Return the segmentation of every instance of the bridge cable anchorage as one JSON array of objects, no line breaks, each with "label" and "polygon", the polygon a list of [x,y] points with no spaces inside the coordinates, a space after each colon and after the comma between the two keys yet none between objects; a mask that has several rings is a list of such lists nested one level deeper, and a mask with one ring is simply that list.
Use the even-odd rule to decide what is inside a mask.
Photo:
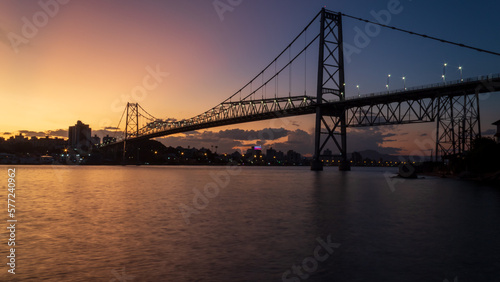
[{"label": "bridge cable anchorage", "polygon": [[500,53],[495,52],[467,45],[446,40],[431,36],[402,29],[392,26],[386,25],[368,20],[352,16],[342,13],[340,13],[344,16],[364,22],[373,24],[381,26],[387,28],[418,36],[449,44],[478,51],[478,52],[482,52],[487,53],[498,56],[500,56]]}]

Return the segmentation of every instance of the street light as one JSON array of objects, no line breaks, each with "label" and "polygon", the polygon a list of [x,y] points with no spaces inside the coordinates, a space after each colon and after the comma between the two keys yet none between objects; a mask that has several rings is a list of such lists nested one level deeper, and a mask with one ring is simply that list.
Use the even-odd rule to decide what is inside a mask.
[{"label": "street light", "polygon": [[460,72],[460,82],[463,82],[462,75],[462,66],[459,66],[458,68]]},{"label": "street light", "polygon": [[360,89],[359,85],[356,85],[356,87],[358,91],[358,99],[360,96]]},{"label": "street light", "polygon": [[443,68],[443,72],[442,77],[444,83],[445,81],[446,69],[447,63],[444,63]]},{"label": "street light", "polygon": [[402,78],[404,86],[404,90],[406,90],[405,81],[406,77],[404,75]]},{"label": "street light", "polygon": [[389,87],[391,74],[388,74],[386,87],[389,92]]}]

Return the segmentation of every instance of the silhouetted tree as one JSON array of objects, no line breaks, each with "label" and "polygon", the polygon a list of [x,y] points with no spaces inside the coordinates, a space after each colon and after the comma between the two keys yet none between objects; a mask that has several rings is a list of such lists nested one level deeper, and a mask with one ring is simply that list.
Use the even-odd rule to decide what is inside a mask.
[{"label": "silhouetted tree", "polygon": [[472,144],[472,149],[466,154],[465,161],[467,165],[468,170],[481,173],[486,172],[491,172],[496,171],[500,169],[500,144],[497,144],[493,139],[484,137],[475,139]]}]

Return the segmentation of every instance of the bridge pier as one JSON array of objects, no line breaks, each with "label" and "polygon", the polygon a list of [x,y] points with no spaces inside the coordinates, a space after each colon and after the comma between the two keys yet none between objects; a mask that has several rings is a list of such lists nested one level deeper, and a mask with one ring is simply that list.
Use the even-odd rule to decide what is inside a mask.
[{"label": "bridge pier", "polygon": [[342,160],[339,166],[339,170],[342,171],[349,171],[351,170],[351,166],[349,161],[347,160]]},{"label": "bridge pier", "polygon": [[311,163],[311,170],[314,171],[323,171],[323,162],[322,164],[321,160],[313,159]]}]

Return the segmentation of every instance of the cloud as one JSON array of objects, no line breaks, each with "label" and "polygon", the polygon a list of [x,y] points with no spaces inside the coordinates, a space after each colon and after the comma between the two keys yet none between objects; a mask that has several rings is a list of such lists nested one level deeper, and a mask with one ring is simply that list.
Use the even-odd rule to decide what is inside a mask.
[{"label": "cloud", "polygon": [[232,129],[220,131],[218,133],[218,138],[228,138],[238,140],[261,140],[259,141],[275,140],[287,136],[289,131],[283,128],[267,128],[260,130],[252,130]]},{"label": "cloud", "polygon": [[[48,130],[44,132],[37,132],[37,135],[33,134],[36,132],[30,132],[25,130],[21,131],[19,132],[21,132],[27,136],[32,136],[43,137],[47,136],[51,137],[68,138],[68,130],[66,129],[58,129],[54,130]],[[121,134],[121,132],[117,132],[113,130],[109,130],[106,128],[107,129],[97,130],[92,130],[92,136],[96,135],[101,138],[107,135],[114,136]]]},{"label": "cloud", "polygon": [[120,129],[117,127],[105,127],[104,130],[112,130],[112,131]]},{"label": "cloud", "polygon": [[[214,150],[217,145],[217,152],[222,152],[229,153],[235,151],[237,147],[241,147],[244,145],[242,141],[237,140],[223,136],[225,137],[219,135],[220,132],[214,132],[209,131],[201,133],[197,132],[190,134],[181,134],[157,138],[157,140],[167,146],[177,147],[178,146],[196,148],[205,148],[212,149],[212,145]],[[228,134],[226,133],[221,135]]]},{"label": "cloud", "polygon": [[39,137],[45,137],[47,134],[44,132],[38,131],[40,132],[35,131],[25,130],[19,130],[19,133],[22,134],[27,137],[34,137],[32,136]]},{"label": "cloud", "polygon": [[175,147],[180,146],[184,147],[207,148],[215,150],[215,146],[218,146],[217,151],[230,153],[238,149],[243,149],[252,145],[266,145],[270,142],[280,139],[289,135],[290,131],[283,128],[267,128],[260,130],[254,130],[232,129],[217,131],[203,131],[205,132],[194,131],[176,135],[158,138],[156,139],[165,145]]},{"label": "cloud", "polygon": [[400,148],[383,146],[385,142],[390,142],[401,141],[394,139],[386,139],[389,137],[399,136],[400,135],[390,132],[386,132],[390,128],[377,128],[370,129],[358,129],[352,130],[347,133],[347,142],[348,152],[369,150],[374,150],[380,153],[385,154],[399,154],[401,150]]},{"label": "cloud", "polygon": [[382,135],[384,138],[392,137],[395,136],[399,136],[397,134],[393,133],[386,133]]},{"label": "cloud", "polygon": [[484,131],[480,134],[487,136],[491,135],[495,135],[496,134],[496,130],[494,129],[489,129]]},{"label": "cloud", "polygon": [[58,129],[56,130],[49,130],[45,132],[46,134],[47,135],[51,137],[58,137],[67,138],[68,136],[68,130],[62,129]]},{"label": "cloud", "polygon": [[[123,134],[123,132],[121,131],[112,130],[108,130],[108,128],[107,126],[106,129],[94,130],[92,130],[92,136],[96,135],[101,138],[101,139],[107,135],[114,137],[117,137]],[[109,128],[113,128],[114,127],[109,127]]]},{"label": "cloud", "polygon": [[[218,137],[223,139],[226,138],[238,140],[248,140],[249,134],[250,134],[248,131],[240,129],[229,129],[231,130],[226,130],[220,131],[217,133]],[[206,137],[206,135],[216,133],[214,132],[205,132],[203,133]]]},{"label": "cloud", "polygon": [[300,129],[297,130],[289,132],[288,136],[288,140],[280,142],[273,143],[272,146],[274,149],[284,151],[282,152],[287,152],[288,150],[292,150],[300,153],[306,155],[312,155],[314,151],[314,135]]},{"label": "cloud", "polygon": [[[268,128],[260,130],[254,130],[232,129],[217,131],[206,131],[201,133],[196,131],[185,134],[179,134],[156,139],[167,146],[178,147],[176,146],[215,149],[216,145],[218,153],[229,153],[239,149],[245,150],[253,145],[261,145],[266,149],[271,148],[285,152],[289,150],[293,150],[304,155],[312,155],[314,151],[314,135],[301,129],[291,130],[287,130],[283,128]],[[384,146],[389,142],[396,142],[395,138],[388,138],[400,136],[397,134],[378,129],[356,129],[348,132],[347,140],[348,144],[348,152],[368,150],[375,150],[383,154],[397,154],[402,150],[399,148]],[[339,151],[331,140],[326,146],[336,154]]]},{"label": "cloud", "polygon": [[[301,129],[290,130],[282,128],[266,128],[259,130],[230,129],[218,131],[203,131],[205,132],[194,131],[168,136],[156,138],[165,145],[175,147],[180,146],[184,147],[207,148],[215,151],[217,145],[217,152],[222,153],[230,153],[240,149],[244,151],[254,145],[261,145],[266,149],[271,147],[286,153],[290,149],[305,155],[312,155],[314,151],[314,135]],[[405,134],[398,134],[389,128],[355,128],[348,131],[347,140],[348,152],[368,150],[374,150],[384,154],[398,154],[402,149],[386,146],[388,142],[392,142],[401,141],[396,138]],[[68,129],[58,129],[41,132],[26,130],[18,131],[28,137],[34,136],[41,137],[49,136],[67,138],[68,134]],[[92,131],[92,135],[96,135],[101,138],[107,135],[116,137],[123,133],[120,131],[115,131],[113,127],[107,127],[104,129]],[[326,148],[328,148],[337,154],[338,150],[333,142],[330,140]],[[11,132],[4,132],[3,135],[11,135]],[[340,142],[340,138],[336,139]]]}]

